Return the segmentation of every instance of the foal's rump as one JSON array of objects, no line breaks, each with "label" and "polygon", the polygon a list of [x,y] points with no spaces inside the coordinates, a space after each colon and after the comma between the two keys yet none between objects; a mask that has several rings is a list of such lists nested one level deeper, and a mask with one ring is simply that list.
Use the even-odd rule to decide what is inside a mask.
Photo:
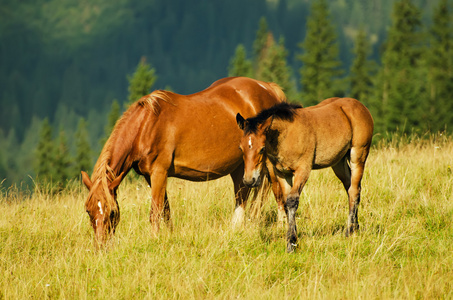
[{"label": "foal's rump", "polygon": [[352,98],[331,98],[323,101],[319,104],[305,109],[306,114],[310,116],[313,125],[313,129],[316,133],[316,149],[317,147],[315,162],[313,167],[316,169],[330,166],[334,164],[344,157],[351,148],[370,148],[373,130],[373,120],[367,108],[357,100]]},{"label": "foal's rump", "polygon": [[[353,139],[352,143],[366,143],[371,140],[374,125],[372,117],[368,109],[358,100],[351,98],[330,98],[321,102],[315,106],[306,108],[305,110],[312,113],[317,122],[321,123],[317,127],[324,131],[326,127],[332,128],[331,134],[335,135],[349,126],[352,140]],[[336,130],[335,127],[339,127]]]}]

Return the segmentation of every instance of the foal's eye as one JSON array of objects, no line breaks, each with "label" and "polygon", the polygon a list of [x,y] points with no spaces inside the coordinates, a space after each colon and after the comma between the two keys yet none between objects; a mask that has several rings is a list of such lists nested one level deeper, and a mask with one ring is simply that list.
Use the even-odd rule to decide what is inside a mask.
[{"label": "foal's eye", "polygon": [[265,147],[262,147],[259,152],[259,154],[264,154],[265,150]]}]

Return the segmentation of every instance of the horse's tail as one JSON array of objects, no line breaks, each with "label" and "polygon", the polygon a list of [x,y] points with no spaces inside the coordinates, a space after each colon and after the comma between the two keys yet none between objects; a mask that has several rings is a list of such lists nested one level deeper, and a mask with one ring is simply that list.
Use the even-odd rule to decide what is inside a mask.
[{"label": "horse's tail", "polygon": [[287,100],[286,96],[282,89],[278,84],[271,82],[269,84],[273,91],[277,97],[281,102],[286,102]]}]

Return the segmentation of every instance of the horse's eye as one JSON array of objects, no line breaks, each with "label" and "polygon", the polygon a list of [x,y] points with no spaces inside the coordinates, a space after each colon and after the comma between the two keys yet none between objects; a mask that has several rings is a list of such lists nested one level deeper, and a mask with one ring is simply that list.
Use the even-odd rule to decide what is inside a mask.
[{"label": "horse's eye", "polygon": [[264,154],[265,150],[265,147],[262,147],[259,152],[259,154]]}]

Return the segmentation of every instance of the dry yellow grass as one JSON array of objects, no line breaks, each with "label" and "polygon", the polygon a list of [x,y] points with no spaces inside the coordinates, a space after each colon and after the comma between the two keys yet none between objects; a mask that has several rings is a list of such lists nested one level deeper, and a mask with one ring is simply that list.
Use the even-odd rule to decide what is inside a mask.
[{"label": "dry yellow grass", "polygon": [[30,197],[13,190],[3,188],[0,200],[0,299],[50,298],[55,299],[162,299],[175,298],[192,299],[209,298],[283,299],[302,298],[319,299],[453,298],[453,173],[453,141],[439,135],[426,140],[396,140],[388,145],[375,147],[371,152],[363,182],[362,201],[359,210],[360,233],[348,238],[343,235],[347,214],[346,194],[331,170],[313,171],[302,195],[298,212],[299,248],[292,256],[285,253],[284,230],[276,229],[276,206],[272,196],[264,205],[260,219],[248,221],[244,230],[235,232],[231,229],[230,220],[234,206],[230,178],[204,183],[169,180],[169,194],[175,231],[162,230],[158,238],[152,239],[149,222],[150,194],[144,181],[126,181],[120,188],[119,198],[121,219],[115,238],[106,250],[94,251],[93,233],[84,210],[86,191],[78,182],[66,191],[54,196],[37,191]]}]

